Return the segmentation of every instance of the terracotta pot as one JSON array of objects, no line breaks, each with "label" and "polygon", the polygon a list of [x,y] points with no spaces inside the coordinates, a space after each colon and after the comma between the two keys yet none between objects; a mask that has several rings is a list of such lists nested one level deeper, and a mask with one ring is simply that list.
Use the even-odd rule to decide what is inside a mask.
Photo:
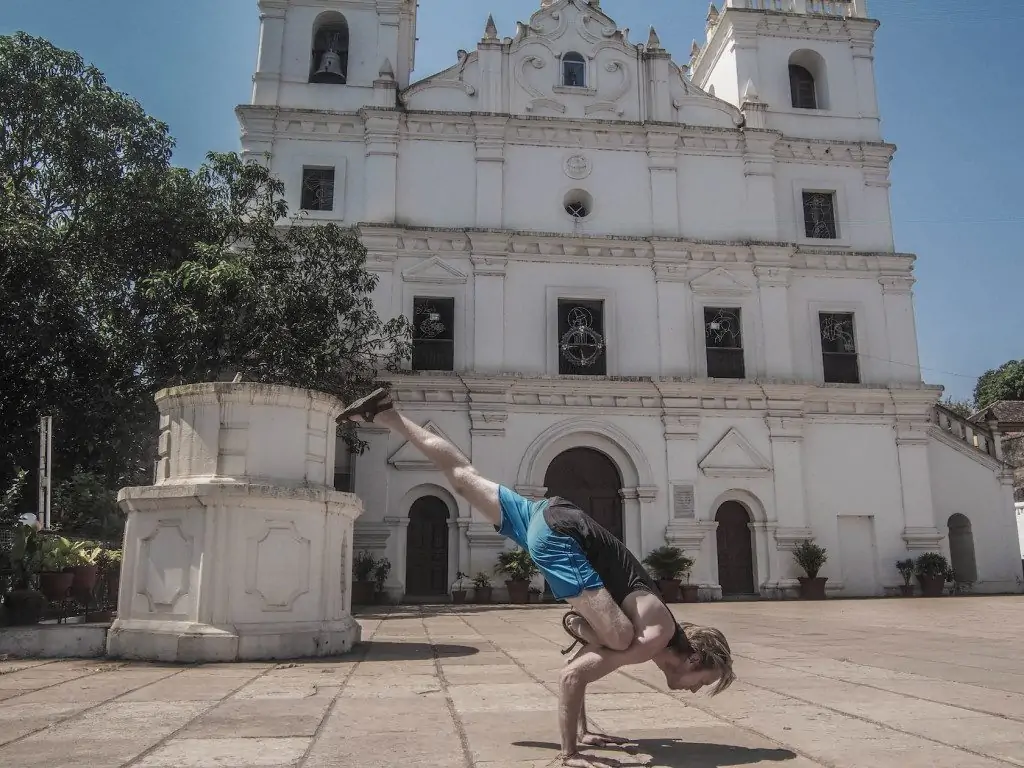
[{"label": "terracotta pot", "polygon": [[452,602],[455,604],[464,604],[467,598],[467,594],[468,594],[466,590],[456,590],[452,592]]},{"label": "terracotta pot", "polygon": [[487,587],[474,587],[474,601],[479,604],[487,604],[492,602],[493,587],[489,586]]},{"label": "terracotta pot", "polygon": [[13,626],[22,626],[38,624],[41,620],[47,601],[43,594],[35,590],[27,589],[13,590],[7,594],[4,600],[8,623]]},{"label": "terracotta pot", "polygon": [[529,601],[529,589],[530,583],[527,581],[512,581],[510,580],[505,582],[508,591],[510,604],[527,604]]},{"label": "terracotta pot", "polygon": [[74,573],[68,571],[63,572],[43,572],[39,573],[40,590],[46,597],[47,601],[54,602],[59,601],[64,599],[68,596],[74,580]]},{"label": "terracotta pot", "polygon": [[681,582],[677,579],[659,579],[658,584],[662,597],[668,603],[672,603],[679,602],[680,598],[680,588]]},{"label": "terracotta pot", "polygon": [[943,594],[945,579],[941,576],[930,576],[918,575],[918,580],[921,586],[922,594],[923,597],[941,597]]},{"label": "terracotta pot", "polygon": [[82,565],[80,566],[75,566],[70,569],[73,575],[72,594],[81,602],[85,602],[93,595],[97,582],[100,568],[96,565]]},{"label": "terracotta pot", "polygon": [[797,577],[800,584],[800,598],[804,600],[826,600],[826,592],[825,585],[828,577],[816,577],[812,578],[804,577]]},{"label": "terracotta pot", "polygon": [[681,587],[682,593],[682,603],[695,603],[699,602],[699,586],[695,585],[685,585]]},{"label": "terracotta pot", "polygon": [[914,588],[912,584],[905,584],[900,586],[900,593],[902,597],[914,597]]},{"label": "terracotta pot", "polygon": [[374,582],[360,582],[358,581],[353,583],[352,596],[352,601],[353,605],[369,605],[373,604],[375,595],[375,586]]}]

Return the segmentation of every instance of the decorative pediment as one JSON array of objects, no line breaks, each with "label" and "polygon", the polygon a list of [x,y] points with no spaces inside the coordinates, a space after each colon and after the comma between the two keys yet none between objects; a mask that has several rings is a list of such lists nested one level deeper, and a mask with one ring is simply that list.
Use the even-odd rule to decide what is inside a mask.
[{"label": "decorative pediment", "polygon": [[[413,445],[407,441],[392,454],[387,462],[397,470],[403,471],[428,470],[436,470],[435,465],[429,460]],[[455,444],[438,426],[431,421],[424,423],[423,428],[455,446]]]},{"label": "decorative pediment", "polygon": [[697,465],[706,477],[739,477],[752,478],[766,476],[771,473],[771,463],[735,428],[731,428]]},{"label": "decorative pediment", "polygon": [[439,257],[435,257],[425,260],[406,270],[402,274],[403,282],[439,284],[465,284],[468,279],[467,275]]},{"label": "decorative pediment", "polygon": [[722,267],[717,267],[700,275],[690,281],[691,290],[698,295],[713,297],[738,297],[747,295],[751,292],[751,288],[742,282],[726,269]]}]

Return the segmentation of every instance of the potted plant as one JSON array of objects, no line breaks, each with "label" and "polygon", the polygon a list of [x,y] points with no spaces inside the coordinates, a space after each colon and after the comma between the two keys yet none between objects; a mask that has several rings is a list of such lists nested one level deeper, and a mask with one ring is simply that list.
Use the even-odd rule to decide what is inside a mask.
[{"label": "potted plant", "polygon": [[74,579],[72,567],[80,563],[81,542],[73,542],[64,537],[46,536],[41,543],[40,552],[40,568],[39,573],[40,589],[50,603],[66,599],[69,595]]},{"label": "potted plant", "polygon": [[40,527],[36,522],[33,514],[31,522],[22,521],[15,531],[14,542],[8,558],[13,572],[12,582],[13,588],[3,597],[8,623],[15,626],[20,626],[36,624],[41,620],[47,601],[45,596],[31,586],[31,576],[38,568],[40,540],[38,533]]},{"label": "potted plant", "polygon": [[945,557],[941,553],[928,552],[919,556],[915,563],[915,572],[921,587],[923,597],[938,597],[942,596],[946,580],[950,567]]},{"label": "potted plant", "polygon": [[496,572],[505,574],[510,578],[506,581],[510,602],[514,604],[527,604],[529,596],[529,587],[530,579],[539,572],[528,552],[524,549],[518,547],[510,551],[503,552],[499,555]]},{"label": "potted plant", "polygon": [[72,593],[78,602],[85,603],[91,599],[99,577],[99,557],[103,550],[92,542],[83,542],[75,551],[75,558],[79,562],[71,564],[70,569],[73,575]]},{"label": "potted plant", "polygon": [[469,576],[459,570],[456,575],[456,580],[452,587],[452,600],[454,604],[465,604],[468,593],[464,585],[463,580]]},{"label": "potted plant", "polygon": [[900,587],[901,596],[906,597],[912,597],[914,593],[912,582],[915,572],[915,561],[911,558],[897,561],[896,567],[905,582]]},{"label": "potted plant", "polygon": [[385,590],[385,585],[392,568],[390,561],[385,557],[376,561],[373,572],[374,600],[375,604],[385,604],[389,601]]},{"label": "potted plant", "polygon": [[528,589],[528,602],[541,602],[542,595],[542,591],[538,588],[534,586],[530,586]]},{"label": "potted plant", "polygon": [[474,602],[482,604],[486,604],[491,602],[493,589],[488,575],[483,572],[479,572],[475,577],[473,581],[474,591]]},{"label": "potted plant", "polygon": [[372,554],[366,551],[361,551],[354,557],[353,570],[354,581],[352,591],[352,604],[357,605],[369,605],[373,603],[375,590],[373,576],[376,565],[376,561]]},{"label": "potted plant", "polygon": [[644,563],[653,573],[658,581],[659,588],[666,602],[678,602],[680,598],[680,576],[689,573],[693,566],[694,560],[686,556],[680,548],[665,545],[654,550],[645,558]]},{"label": "potted plant", "polygon": [[827,561],[827,552],[825,548],[815,544],[809,539],[805,539],[794,551],[794,558],[796,562],[806,573],[806,577],[797,577],[800,584],[800,598],[807,600],[824,600],[826,596],[825,585],[828,577],[818,577],[819,571]]}]

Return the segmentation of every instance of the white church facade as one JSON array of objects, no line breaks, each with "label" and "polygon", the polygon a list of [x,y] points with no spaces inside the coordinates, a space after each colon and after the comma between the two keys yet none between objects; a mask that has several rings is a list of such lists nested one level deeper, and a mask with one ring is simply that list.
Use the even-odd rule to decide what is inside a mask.
[{"label": "white church facade", "polygon": [[[902,583],[894,562],[927,551],[944,552],[976,591],[1018,591],[1021,572],[1010,473],[1001,460],[999,435],[936,407],[942,390],[922,383],[912,294],[914,255],[895,251],[890,210],[890,166],[896,147],[883,141],[872,50],[878,22],[869,18],[864,0],[728,0],[708,12],[706,39],[679,65],[653,29],[638,43],[593,0],[544,0],[529,21],[500,32],[489,20],[475,46],[456,52],[451,68],[413,84],[417,12],[416,0],[261,0],[261,40],[252,103],[238,108],[245,155],[269,165],[286,182],[291,205],[311,218],[359,228],[379,283],[373,299],[382,317],[404,314],[416,325],[415,352],[408,373],[393,378],[393,388],[406,414],[453,441],[484,474],[530,497],[561,495],[573,499],[642,556],[668,541],[697,559],[692,578],[706,598],[793,595],[799,574],[791,550],[807,537],[828,549],[828,592],[836,596],[886,595]],[[395,598],[445,596],[457,573],[491,572],[505,541],[446,485],[443,476],[394,434],[371,427],[361,431],[370,449],[338,469],[339,487],[352,485],[365,504],[354,544],[393,562],[388,588]]]}]

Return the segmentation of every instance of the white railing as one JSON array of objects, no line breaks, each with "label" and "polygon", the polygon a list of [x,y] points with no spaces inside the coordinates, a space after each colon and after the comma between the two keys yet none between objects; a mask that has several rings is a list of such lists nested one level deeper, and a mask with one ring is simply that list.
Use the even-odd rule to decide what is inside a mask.
[{"label": "white railing", "polygon": [[990,430],[978,424],[969,421],[942,405],[935,405],[935,422],[939,428],[957,438],[992,457],[998,459],[995,438]]},{"label": "white railing", "polygon": [[866,0],[726,0],[725,8],[734,8],[832,16],[847,18],[867,18]]}]

